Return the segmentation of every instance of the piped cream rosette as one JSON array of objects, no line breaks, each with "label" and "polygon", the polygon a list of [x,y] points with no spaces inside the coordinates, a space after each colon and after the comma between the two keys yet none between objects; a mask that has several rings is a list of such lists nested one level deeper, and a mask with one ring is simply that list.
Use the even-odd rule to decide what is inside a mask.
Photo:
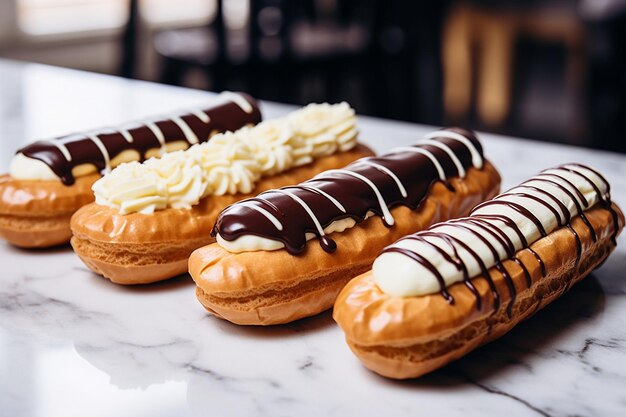
[{"label": "piped cream rosette", "polygon": [[93,187],[97,204],[114,208],[122,214],[135,213],[149,214],[157,210],[172,208],[189,209],[207,195],[220,195],[252,192],[256,184],[262,177],[271,176],[311,162],[317,158],[352,149],[356,144],[358,134],[355,112],[346,102],[338,104],[311,104],[290,114],[285,118],[271,120],[233,132],[215,135],[209,142],[193,146],[187,150],[167,154],[158,159],[152,158],[143,163],[133,162],[120,165],[95,183]]}]

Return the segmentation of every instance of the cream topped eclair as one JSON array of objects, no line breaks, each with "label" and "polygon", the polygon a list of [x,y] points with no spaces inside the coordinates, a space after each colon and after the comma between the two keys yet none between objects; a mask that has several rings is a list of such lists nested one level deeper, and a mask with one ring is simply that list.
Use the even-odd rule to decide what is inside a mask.
[{"label": "cream topped eclair", "polygon": [[402,238],[384,249],[374,262],[372,270],[354,279],[342,290],[335,303],[334,318],[345,332],[348,345],[367,367],[382,375],[393,378],[413,378],[434,370],[501,336],[561,295],[606,259],[615,247],[617,237],[624,225],[624,216],[618,207],[610,201],[610,185],[598,171],[579,164],[567,164],[547,170],[491,200],[475,207],[469,217],[439,223],[426,230]]},{"label": "cream topped eclair", "polygon": [[205,142],[216,133],[234,130],[261,122],[261,114],[256,101],[246,94],[226,92],[221,94],[213,104],[123,125],[38,141],[19,150],[12,161],[9,174],[0,177],[0,236],[16,246],[27,247],[46,247],[69,242],[71,235],[69,224],[71,215],[80,207],[94,200],[90,187],[103,174],[124,162],[137,161],[160,156],[168,152],[185,149],[194,144]]},{"label": "cream topped eclair", "polygon": [[[498,193],[500,177],[491,164],[483,159],[482,148],[474,133],[463,129],[451,128],[434,132],[414,146],[398,148],[382,156],[364,158],[344,168],[327,171],[301,184],[265,191],[257,196],[229,206],[218,217],[213,233],[218,243],[196,250],[189,259],[189,270],[197,286],[197,298],[210,312],[233,323],[263,325],[284,323],[319,313],[331,307],[339,291],[348,280],[369,268],[380,250],[402,236],[425,228],[439,221],[467,214],[474,205]],[[320,244],[307,243],[316,238]]]},{"label": "cream topped eclair", "polygon": [[361,157],[372,154],[370,150],[357,143],[356,117],[353,109],[346,103],[334,104],[313,104],[296,111],[285,118],[265,121],[253,127],[214,136],[210,142],[141,163],[128,163],[117,168],[92,185],[97,202],[85,206],[72,217],[71,225],[74,235],[71,241],[76,252],[91,269],[116,283],[131,284],[149,283],[169,278],[186,272],[188,255],[195,249],[214,241],[210,233],[219,212],[230,204],[264,190],[305,180],[324,170],[343,166]]}]

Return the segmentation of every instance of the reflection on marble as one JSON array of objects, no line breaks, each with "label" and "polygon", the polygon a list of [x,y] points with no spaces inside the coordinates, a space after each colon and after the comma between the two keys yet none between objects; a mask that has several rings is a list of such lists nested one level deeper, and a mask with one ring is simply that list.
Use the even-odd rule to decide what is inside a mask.
[{"label": "reflection on marble", "polygon": [[[347,348],[329,313],[288,325],[269,328],[238,327],[208,316],[195,299],[194,287],[188,276],[149,286],[128,288],[117,286],[87,271],[68,247],[31,252],[0,244],[0,416],[79,416],[328,415],[413,415],[470,415],[547,416],[626,416],[626,288],[626,237],[620,237],[618,249],[604,265],[566,295],[498,341],[437,372],[415,381],[395,382],[377,376],[364,369]],[[85,126],[106,124],[144,114],[168,110],[203,99],[203,93],[37,66],[9,65],[0,61],[0,84],[12,103],[3,102],[0,117],[2,169],[6,169],[9,154],[27,139],[74,129],[72,113],[77,111]],[[626,207],[626,156],[611,154],[485,135],[484,142],[487,154],[501,170],[508,187],[548,166],[569,161],[585,162],[602,169],[613,183],[615,201]],[[378,150],[412,142],[429,128],[362,117],[362,138]],[[269,116],[285,113],[290,107],[267,104],[264,109]],[[68,92],[72,99],[50,97],[47,87]],[[98,105],[90,90],[104,95]],[[39,117],[48,107],[52,113]]]}]

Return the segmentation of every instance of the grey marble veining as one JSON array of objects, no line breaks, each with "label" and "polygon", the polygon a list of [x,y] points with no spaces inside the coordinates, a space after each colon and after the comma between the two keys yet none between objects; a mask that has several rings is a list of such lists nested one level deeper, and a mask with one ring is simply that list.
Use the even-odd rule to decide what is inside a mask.
[{"label": "grey marble veining", "polygon": [[[0,244],[0,416],[200,416],[209,415],[310,416],[383,415],[508,416],[626,416],[626,237],[621,236],[617,250],[605,264],[560,299],[498,341],[437,372],[415,381],[396,382],[381,378],[363,368],[345,344],[329,313],[288,325],[269,328],[238,327],[208,316],[194,297],[194,287],[187,275],[161,284],[131,288],[117,286],[89,272],[68,247],[32,252]],[[4,172],[14,150],[30,140],[74,130],[110,124],[201,102],[207,93],[47,67],[0,61],[0,166]],[[486,153],[502,173],[507,188],[547,167],[569,161],[585,162],[601,170],[612,183],[614,200],[626,208],[626,156],[488,135],[482,135]],[[429,127],[362,117],[360,121],[363,141],[379,151],[412,142]],[[267,117],[283,114],[291,107],[267,104],[263,107]]]}]

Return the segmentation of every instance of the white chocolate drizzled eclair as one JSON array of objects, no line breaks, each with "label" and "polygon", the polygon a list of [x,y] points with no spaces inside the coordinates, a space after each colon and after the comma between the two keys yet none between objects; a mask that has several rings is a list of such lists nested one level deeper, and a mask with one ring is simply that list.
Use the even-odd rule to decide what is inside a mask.
[{"label": "white chocolate drizzled eclair", "polygon": [[594,169],[578,164],[567,164],[547,170],[491,200],[476,206],[468,217],[438,223],[427,230],[406,236],[385,248],[374,262],[372,270],[352,280],[340,294],[335,305],[334,317],[345,332],[348,344],[367,367],[383,375],[396,378],[415,377],[430,371],[501,335],[564,292],[605,259],[615,246],[617,236],[624,225],[623,213],[611,202],[609,182]]}]

